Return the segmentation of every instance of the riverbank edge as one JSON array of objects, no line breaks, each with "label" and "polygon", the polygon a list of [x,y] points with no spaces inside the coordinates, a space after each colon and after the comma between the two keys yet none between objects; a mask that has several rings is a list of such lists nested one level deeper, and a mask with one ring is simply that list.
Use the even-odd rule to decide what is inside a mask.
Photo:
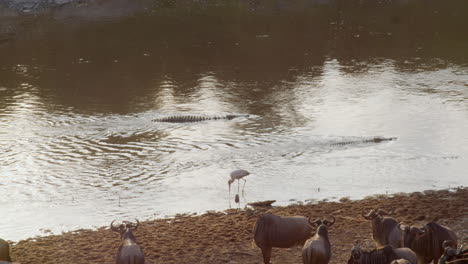
[{"label": "riverbank edge", "polygon": [[[164,218],[142,221],[135,234],[137,241],[143,248],[148,263],[261,263],[261,255],[258,248],[252,245],[252,229],[257,218],[268,210],[279,215],[301,215],[315,217],[335,216],[338,222],[329,230],[334,252],[331,263],[344,263],[354,240],[358,239],[371,243],[370,223],[360,216],[361,209],[369,210],[373,208],[395,208],[394,218],[404,223],[421,225],[429,221],[433,221],[449,226],[459,234],[459,244],[468,243],[468,188],[462,187],[456,189],[418,192],[389,195],[378,195],[358,200],[341,199],[337,202],[321,202],[310,204],[293,204],[286,206],[274,206],[270,208],[250,208],[241,210],[231,209],[224,211],[210,211],[200,215],[180,214],[170,218]],[[118,235],[105,226],[95,230],[81,229],[54,235],[25,239],[11,245],[12,259],[21,263],[112,263],[119,243]],[[293,263],[300,262],[300,248],[274,250],[272,260],[276,263]]]}]

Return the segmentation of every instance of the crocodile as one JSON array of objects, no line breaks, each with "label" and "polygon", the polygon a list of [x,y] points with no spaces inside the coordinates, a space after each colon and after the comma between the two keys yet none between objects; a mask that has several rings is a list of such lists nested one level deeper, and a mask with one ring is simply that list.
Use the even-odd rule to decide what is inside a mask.
[{"label": "crocodile", "polygon": [[373,137],[375,138],[360,140],[350,141],[338,142],[331,145],[344,145],[353,144],[372,143],[380,143],[386,141],[390,141],[397,140],[397,137],[388,137],[390,138],[382,137]]},{"label": "crocodile", "polygon": [[218,120],[222,119],[227,120],[231,120],[238,117],[249,117],[249,115],[247,114],[227,114],[229,115],[218,116],[214,116],[192,115],[174,115],[158,118],[152,120],[155,122],[163,122],[176,123],[197,122],[209,120]]}]

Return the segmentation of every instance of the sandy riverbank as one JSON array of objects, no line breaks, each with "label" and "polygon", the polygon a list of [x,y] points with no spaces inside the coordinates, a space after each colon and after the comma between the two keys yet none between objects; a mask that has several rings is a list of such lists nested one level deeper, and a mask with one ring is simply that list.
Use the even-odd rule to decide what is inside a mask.
[{"label": "sandy riverbank", "polygon": [[[252,230],[256,220],[266,209],[240,211],[230,210],[223,212],[209,213],[197,216],[179,216],[173,219],[159,219],[143,222],[135,233],[138,243],[143,247],[148,263],[263,263],[260,251],[256,246],[252,247]],[[328,202],[306,205],[293,205],[285,207],[275,207],[270,210],[279,215],[300,215],[318,217],[334,215],[336,219],[335,225],[329,229],[333,255],[330,263],[346,263],[354,239],[366,240],[371,238],[370,223],[360,216],[361,209],[396,207],[394,218],[408,224],[423,224],[429,221],[434,221],[452,228],[456,231],[460,243],[468,243],[468,188],[452,191],[430,191],[423,193],[404,194],[391,197],[379,196],[356,201]],[[115,263],[115,256],[119,242],[118,235],[104,226],[96,231],[84,230],[20,241],[12,246],[12,259],[21,263],[63,263]],[[274,249],[272,255],[272,263],[301,263],[300,247],[291,249]]]}]

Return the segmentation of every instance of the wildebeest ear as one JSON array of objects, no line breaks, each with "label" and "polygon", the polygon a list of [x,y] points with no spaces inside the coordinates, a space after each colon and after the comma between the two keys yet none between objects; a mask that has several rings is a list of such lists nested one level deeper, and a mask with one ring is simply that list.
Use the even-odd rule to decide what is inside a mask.
[{"label": "wildebeest ear", "polygon": [[121,228],[122,225],[114,226],[114,224],[115,220],[113,220],[110,225],[111,230],[115,232],[119,232]]},{"label": "wildebeest ear", "polygon": [[323,224],[327,226],[327,227],[331,227],[335,222],[335,218],[333,215],[332,218],[334,220],[330,221],[329,221],[326,219],[323,220]]},{"label": "wildebeest ear", "polygon": [[398,225],[398,227],[401,231],[406,232],[408,232],[410,230],[410,226],[402,224],[404,223],[402,222],[401,221]]},{"label": "wildebeest ear", "polygon": [[402,231],[406,230],[405,229],[405,227],[401,224],[404,222],[399,222],[398,225],[398,229]]},{"label": "wildebeest ear", "polygon": [[382,249],[385,255],[389,255],[393,253],[393,249],[392,246],[388,245],[386,246],[384,246],[383,249]]}]

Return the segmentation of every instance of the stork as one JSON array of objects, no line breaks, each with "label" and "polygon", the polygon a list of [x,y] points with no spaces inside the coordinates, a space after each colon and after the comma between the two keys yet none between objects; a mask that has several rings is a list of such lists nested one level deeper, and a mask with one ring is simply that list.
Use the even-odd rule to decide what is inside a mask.
[{"label": "stork", "polygon": [[233,171],[230,173],[230,179],[228,180],[229,190],[229,198],[230,196],[230,187],[232,183],[236,180],[238,180],[238,192],[239,194],[240,186],[240,180],[244,180],[243,190],[244,192],[244,189],[246,181],[244,178],[246,176],[250,174],[251,173],[247,171],[242,169],[238,169]]}]

